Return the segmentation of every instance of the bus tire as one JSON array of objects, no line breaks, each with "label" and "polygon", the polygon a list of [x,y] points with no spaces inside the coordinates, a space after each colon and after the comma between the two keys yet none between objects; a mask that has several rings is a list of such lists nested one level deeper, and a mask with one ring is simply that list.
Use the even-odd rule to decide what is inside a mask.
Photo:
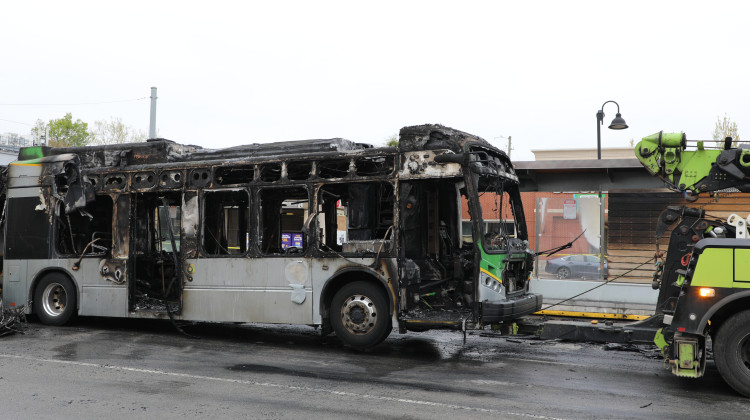
[{"label": "bus tire", "polygon": [[353,348],[361,350],[374,346],[382,342],[390,333],[392,328],[390,318],[388,314],[388,301],[383,289],[372,283],[363,281],[356,281],[345,285],[335,293],[331,301],[330,320],[331,325],[337,336],[343,343]]},{"label": "bus tire", "polygon": [[48,325],[63,325],[73,320],[77,314],[77,291],[74,284],[66,275],[59,273],[51,273],[44,276],[35,287],[33,304],[34,312],[42,323]]},{"label": "bus tire", "polygon": [[733,315],[724,322],[715,336],[713,344],[714,358],[717,368],[723,379],[736,391],[746,397],[750,397],[750,311],[746,310]]}]

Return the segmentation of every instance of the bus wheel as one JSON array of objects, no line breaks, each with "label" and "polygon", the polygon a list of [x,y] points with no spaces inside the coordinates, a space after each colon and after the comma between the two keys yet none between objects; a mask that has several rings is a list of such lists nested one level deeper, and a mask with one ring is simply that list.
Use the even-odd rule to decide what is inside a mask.
[{"label": "bus wheel", "polygon": [[724,380],[735,390],[746,397],[750,397],[750,311],[743,311],[732,316],[723,323],[716,335],[713,343],[714,359],[718,370]]},{"label": "bus wheel", "polygon": [[371,283],[360,281],[347,284],[337,291],[332,300],[330,314],[330,320],[332,327],[336,334],[343,343],[357,349],[364,349],[380,343],[391,333],[391,323],[388,314],[388,301],[382,289]]},{"label": "bus wheel", "polygon": [[73,283],[67,276],[59,273],[52,273],[43,277],[36,286],[34,294],[33,308],[42,323],[49,325],[63,325],[74,319],[77,312],[77,292]]}]

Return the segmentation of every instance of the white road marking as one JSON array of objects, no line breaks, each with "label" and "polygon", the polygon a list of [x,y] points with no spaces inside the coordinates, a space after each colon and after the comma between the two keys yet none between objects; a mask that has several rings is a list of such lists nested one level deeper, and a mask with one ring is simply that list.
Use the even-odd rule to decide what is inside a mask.
[{"label": "white road marking", "polygon": [[172,377],[239,384],[285,390],[313,392],[355,398],[394,402],[406,404],[436,407],[496,414],[544,420],[565,420],[565,419],[528,413],[508,412],[499,410],[443,403],[431,401],[400,398],[322,389],[318,388],[287,385],[228,378],[224,378],[148,369],[90,363],[56,359],[40,358],[0,353],[0,357],[8,359],[16,359],[37,362],[71,365],[84,367],[101,368],[126,372],[160,375]]}]

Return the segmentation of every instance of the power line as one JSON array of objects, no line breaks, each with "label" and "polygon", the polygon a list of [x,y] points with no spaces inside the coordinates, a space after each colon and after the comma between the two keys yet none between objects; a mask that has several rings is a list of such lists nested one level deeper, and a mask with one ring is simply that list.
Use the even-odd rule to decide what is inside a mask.
[{"label": "power line", "polygon": [[22,122],[14,121],[0,118],[0,122],[1,121],[13,123],[25,125],[32,126],[34,126],[34,124],[30,124]]},{"label": "power line", "polygon": [[76,106],[95,105],[115,103],[128,102],[141,101],[139,100],[149,99],[149,97],[141,97],[134,99],[117,100],[109,101],[94,102],[78,103],[0,103],[0,106]]}]

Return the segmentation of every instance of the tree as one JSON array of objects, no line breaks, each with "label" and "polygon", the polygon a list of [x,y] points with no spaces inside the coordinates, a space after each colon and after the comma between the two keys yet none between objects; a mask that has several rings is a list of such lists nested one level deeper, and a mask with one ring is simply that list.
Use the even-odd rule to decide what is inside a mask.
[{"label": "tree", "polygon": [[713,134],[713,139],[721,141],[725,140],[727,137],[731,137],[733,141],[732,146],[736,147],[740,138],[738,132],[738,128],[736,123],[729,118],[725,115],[722,120],[720,117],[717,117]]},{"label": "tree", "polygon": [[399,139],[398,134],[394,134],[386,138],[386,142],[385,145],[391,147],[397,147],[399,144]]},{"label": "tree", "polygon": [[141,142],[146,141],[146,134],[141,130],[137,130],[124,124],[120,118],[111,117],[110,121],[95,121],[93,130],[91,134],[92,139],[91,143],[100,145],[109,144],[119,144],[133,142]]},{"label": "tree", "polygon": [[31,133],[34,138],[34,144],[38,145],[47,144],[47,124],[43,121],[41,119],[37,119],[34,126],[31,130]]},{"label": "tree", "polygon": [[89,143],[91,135],[88,131],[88,124],[78,119],[74,122],[71,113],[67,113],[63,118],[50,120],[48,124],[48,145],[55,147],[65,147],[84,146]]}]

